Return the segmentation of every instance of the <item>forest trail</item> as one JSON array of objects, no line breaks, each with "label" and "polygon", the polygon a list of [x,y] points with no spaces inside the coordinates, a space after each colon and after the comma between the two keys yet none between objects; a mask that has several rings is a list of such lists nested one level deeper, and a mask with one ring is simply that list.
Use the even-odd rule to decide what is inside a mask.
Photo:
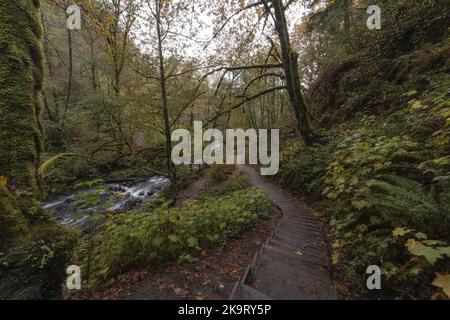
[{"label": "forest trail", "polygon": [[197,180],[193,183],[186,189],[179,194],[176,200],[174,205],[175,207],[179,207],[187,200],[196,198],[198,194],[206,188],[208,184],[208,177],[204,176]]},{"label": "forest trail", "polygon": [[329,271],[330,264],[321,225],[308,208],[299,204],[292,195],[272,183],[265,181],[254,168],[241,164],[238,169],[248,175],[248,180],[251,184],[264,190],[270,198],[282,211],[283,217],[280,224],[255,256],[240,282],[236,283],[230,296],[230,300],[259,300],[263,299],[294,300],[323,300],[338,299],[335,287],[330,278]]}]

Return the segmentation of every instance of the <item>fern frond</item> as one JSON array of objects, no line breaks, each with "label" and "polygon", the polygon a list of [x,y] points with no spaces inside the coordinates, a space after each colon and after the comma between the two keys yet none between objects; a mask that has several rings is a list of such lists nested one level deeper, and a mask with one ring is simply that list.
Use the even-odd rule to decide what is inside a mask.
[{"label": "fern frond", "polygon": [[372,180],[371,185],[388,194],[388,195],[395,196],[394,200],[403,202],[403,204],[407,209],[411,209],[419,207],[425,208],[435,213],[439,212],[438,206],[431,195],[427,194],[422,190],[412,191],[400,186],[393,185],[387,182],[382,181],[378,180]]},{"label": "fern frond", "polygon": [[384,174],[379,176],[379,179],[388,182],[393,185],[404,188],[411,191],[418,193],[420,193],[423,191],[422,186],[419,182],[403,177],[397,175],[391,174]]}]

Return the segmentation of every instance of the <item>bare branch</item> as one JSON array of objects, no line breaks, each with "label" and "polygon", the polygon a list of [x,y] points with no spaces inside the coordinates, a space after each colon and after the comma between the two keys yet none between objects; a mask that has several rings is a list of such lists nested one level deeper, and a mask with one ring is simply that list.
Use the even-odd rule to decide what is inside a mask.
[{"label": "bare branch", "polygon": [[203,50],[207,50],[206,49],[211,42],[213,40],[219,35],[226,26],[234,17],[238,15],[244,11],[258,6],[263,5],[263,1],[258,1],[258,2],[250,4],[242,8],[231,15],[222,25],[217,32],[215,32],[211,39],[208,42],[205,46]]},{"label": "bare branch", "polygon": [[251,85],[257,81],[267,77],[273,76],[276,77],[283,77],[283,75],[282,74],[274,73],[264,73],[266,74],[262,74],[255,78],[250,81],[247,85],[244,90],[243,96],[245,96],[247,92],[247,91]]},{"label": "bare branch", "polygon": [[217,113],[214,117],[207,121],[207,123],[203,126],[207,126],[210,123],[216,120],[216,119],[224,114],[230,113],[232,111],[240,107],[246,103],[253,100],[270,93],[281,90],[285,90],[288,88],[285,86],[279,86],[277,87],[271,88],[261,92],[253,96],[249,97],[245,97],[245,99],[237,104],[233,106],[229,109],[228,110]]},{"label": "bare branch", "polygon": [[194,101],[202,95],[204,94],[196,92],[198,91],[197,89],[195,93],[191,98],[181,109],[177,115],[174,120],[173,119],[169,127],[173,127],[184,112]]},{"label": "bare branch", "polygon": [[221,67],[214,70],[210,73],[208,74],[210,74],[224,70],[227,72],[240,70],[259,69],[269,69],[282,68],[283,66],[284,65],[280,63],[278,64],[268,64],[250,65],[246,66],[226,67]]},{"label": "bare branch", "polygon": [[287,4],[285,6],[284,4],[283,11],[286,11],[289,7],[295,0],[289,0]]}]

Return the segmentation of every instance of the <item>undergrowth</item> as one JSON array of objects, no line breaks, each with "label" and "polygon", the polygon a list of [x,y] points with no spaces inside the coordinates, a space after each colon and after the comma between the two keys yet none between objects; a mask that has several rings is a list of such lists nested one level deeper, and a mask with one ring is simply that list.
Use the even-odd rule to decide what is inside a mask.
[{"label": "undergrowth", "polygon": [[[195,200],[188,201],[178,208],[171,208],[164,204],[150,212],[133,212],[111,217],[103,226],[91,243],[92,254],[88,255],[89,247],[89,240],[82,241],[76,251],[81,264],[85,270],[89,267],[89,278],[85,287],[90,287],[97,284],[99,280],[113,281],[115,276],[122,274],[132,267],[150,263],[155,263],[163,261],[192,262],[202,250],[211,246],[221,246],[244,230],[254,225],[261,219],[268,219],[272,212],[272,204],[263,191],[256,188],[249,188],[242,177],[237,178],[215,186],[204,192]],[[92,261],[87,261],[88,256],[92,256]]]},{"label": "undergrowth", "polygon": [[[383,115],[360,114],[352,120],[323,133],[327,143],[306,148],[298,139],[287,140],[282,148],[278,181],[293,191],[302,195],[327,216],[329,228],[332,232],[333,262],[335,268],[349,275],[346,280],[353,297],[413,298],[442,298],[449,288],[438,284],[447,282],[445,274],[450,274],[450,158],[449,154],[450,116],[450,94],[448,90],[449,76],[438,76],[431,81],[429,90],[421,96],[415,91],[407,92],[404,97],[409,101],[404,107]],[[371,265],[381,266],[383,279],[383,291],[375,293],[366,290],[366,268]]]}]

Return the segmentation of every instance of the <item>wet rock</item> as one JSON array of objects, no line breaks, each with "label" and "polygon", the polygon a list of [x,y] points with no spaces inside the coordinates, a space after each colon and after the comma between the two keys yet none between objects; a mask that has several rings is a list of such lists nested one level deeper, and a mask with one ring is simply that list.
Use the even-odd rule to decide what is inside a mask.
[{"label": "wet rock", "polygon": [[92,213],[96,213],[111,212],[118,214],[132,210],[140,206],[146,201],[146,208],[148,203],[152,198],[156,199],[162,189],[169,185],[168,179],[161,177],[151,177],[150,179],[139,181],[128,181],[120,183],[98,185],[88,189],[78,190],[69,195],[56,198],[42,204],[44,208],[48,209],[60,223],[66,226],[79,228],[83,229],[89,227],[90,223],[89,217]]}]

